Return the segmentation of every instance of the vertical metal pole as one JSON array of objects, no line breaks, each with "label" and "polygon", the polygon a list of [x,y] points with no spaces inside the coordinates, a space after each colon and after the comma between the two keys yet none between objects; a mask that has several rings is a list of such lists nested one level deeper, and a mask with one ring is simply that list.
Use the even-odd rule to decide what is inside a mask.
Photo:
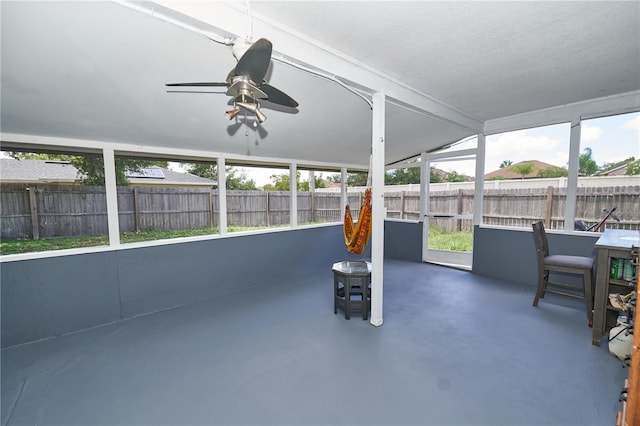
[{"label": "vertical metal pole", "polygon": [[423,262],[427,262],[428,244],[429,220],[427,216],[429,211],[429,195],[430,173],[430,163],[427,159],[427,152],[422,152],[421,157],[420,194],[420,219],[422,222],[422,258]]},{"label": "vertical metal pole", "polygon": [[290,227],[297,227],[298,222],[297,211],[297,163],[291,163],[290,166]]},{"label": "vertical metal pole", "polygon": [[372,271],[371,284],[371,315],[370,324],[380,327],[383,323],[383,274],[384,252],[384,221],[385,217],[384,196],[385,152],[385,93],[377,92],[372,96],[373,104],[371,170],[372,180],[372,221],[371,254]]},{"label": "vertical metal pole", "polygon": [[484,183],[485,156],[486,148],[486,138],[483,132],[477,135],[477,151],[476,155],[475,180],[474,207],[473,224],[477,226],[481,225],[483,222],[483,205]]},{"label": "vertical metal pole", "polygon": [[569,158],[567,184],[564,221],[564,231],[574,231],[574,221],[576,209],[577,183],[578,179],[580,146],[581,121],[579,117],[573,119],[571,124]]},{"label": "vertical metal pole", "polygon": [[218,189],[218,203],[219,201],[218,211],[219,235],[226,235],[228,231],[227,212],[227,200],[226,177],[226,161],[224,157],[219,157],[217,161]]},{"label": "vertical metal pole", "polygon": [[116,246],[120,245],[119,223],[117,197],[117,191],[115,169],[115,159],[114,150],[105,148],[103,151],[104,167],[107,213],[108,226],[109,242],[110,246]]},{"label": "vertical metal pole", "polygon": [[348,205],[347,183],[347,169],[343,167],[341,170],[341,212],[339,217],[344,214],[347,203]]},{"label": "vertical metal pole", "polygon": [[311,192],[315,191],[315,172],[313,171],[309,171],[309,191]]}]

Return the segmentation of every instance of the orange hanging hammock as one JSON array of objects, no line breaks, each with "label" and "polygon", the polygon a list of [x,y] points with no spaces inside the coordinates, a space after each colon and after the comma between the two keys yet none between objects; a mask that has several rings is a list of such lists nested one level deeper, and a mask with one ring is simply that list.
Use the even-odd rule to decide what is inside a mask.
[{"label": "orange hanging hammock", "polygon": [[365,190],[363,201],[361,205],[357,222],[354,227],[353,219],[351,213],[350,207],[347,203],[345,210],[344,222],[343,227],[345,243],[349,253],[358,254],[362,254],[370,239],[371,233],[371,218],[372,214],[371,199],[371,188]]}]

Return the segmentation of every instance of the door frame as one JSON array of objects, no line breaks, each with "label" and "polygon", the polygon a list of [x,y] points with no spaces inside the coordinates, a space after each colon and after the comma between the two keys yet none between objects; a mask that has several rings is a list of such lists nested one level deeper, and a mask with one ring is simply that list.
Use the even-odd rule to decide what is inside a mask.
[{"label": "door frame", "polygon": [[[423,262],[440,264],[470,270],[472,266],[473,252],[460,252],[429,249],[429,218],[444,217],[439,215],[431,215],[429,211],[429,188],[430,166],[435,160],[439,162],[448,161],[475,160],[476,176],[483,176],[484,161],[479,160],[484,149],[484,138],[478,137],[478,147],[455,151],[423,153],[421,157],[422,174],[421,214],[423,225],[423,233],[422,258]],[[482,194],[483,179],[475,179],[474,213],[468,214],[460,214],[446,215],[447,218],[458,219],[472,219],[474,225],[478,224],[478,220],[482,216],[477,214],[478,209],[482,209],[482,196],[478,197],[478,193]],[[478,162],[483,163],[480,168]],[[477,188],[480,182],[480,190]]]}]

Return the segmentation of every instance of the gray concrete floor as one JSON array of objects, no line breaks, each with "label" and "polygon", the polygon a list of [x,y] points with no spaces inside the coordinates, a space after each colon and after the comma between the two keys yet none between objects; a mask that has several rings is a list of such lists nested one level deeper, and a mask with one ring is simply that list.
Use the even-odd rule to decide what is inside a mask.
[{"label": "gray concrete floor", "polygon": [[330,268],[299,281],[265,286],[44,341],[9,348],[2,350],[2,425],[207,425],[211,424],[290,425],[613,425],[619,405],[617,398],[628,371],[608,353],[606,345],[594,348],[582,306],[549,294],[536,309],[532,307],[533,289],[479,277],[470,273],[427,264],[387,261],[385,265],[384,326],[376,328],[354,315],[350,321],[333,314]]}]

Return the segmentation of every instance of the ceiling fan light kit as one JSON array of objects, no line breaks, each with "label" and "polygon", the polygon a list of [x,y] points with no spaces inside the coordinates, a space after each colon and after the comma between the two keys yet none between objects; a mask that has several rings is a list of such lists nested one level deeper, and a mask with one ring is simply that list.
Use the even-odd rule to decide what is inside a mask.
[{"label": "ceiling fan light kit", "polygon": [[264,122],[267,118],[262,112],[260,109],[260,104],[258,103],[237,102],[236,105],[254,114],[258,122],[260,123]]},{"label": "ceiling fan light kit", "polygon": [[234,108],[234,109],[226,111],[225,113],[225,117],[229,120],[231,120],[237,116],[240,112],[241,110],[238,108]]},{"label": "ceiling fan light kit", "polygon": [[229,74],[226,82],[178,83],[170,83],[165,86],[227,87],[227,95],[234,98],[234,108],[225,112],[225,117],[230,120],[236,117],[240,111],[239,107],[255,115],[257,122],[262,123],[267,119],[266,115],[261,111],[258,99],[287,107],[296,108],[299,104],[292,98],[285,93],[267,83],[264,79],[271,59],[272,45],[269,40],[262,38],[251,44],[245,41],[236,41],[232,47],[232,53],[239,60],[236,66]]}]

